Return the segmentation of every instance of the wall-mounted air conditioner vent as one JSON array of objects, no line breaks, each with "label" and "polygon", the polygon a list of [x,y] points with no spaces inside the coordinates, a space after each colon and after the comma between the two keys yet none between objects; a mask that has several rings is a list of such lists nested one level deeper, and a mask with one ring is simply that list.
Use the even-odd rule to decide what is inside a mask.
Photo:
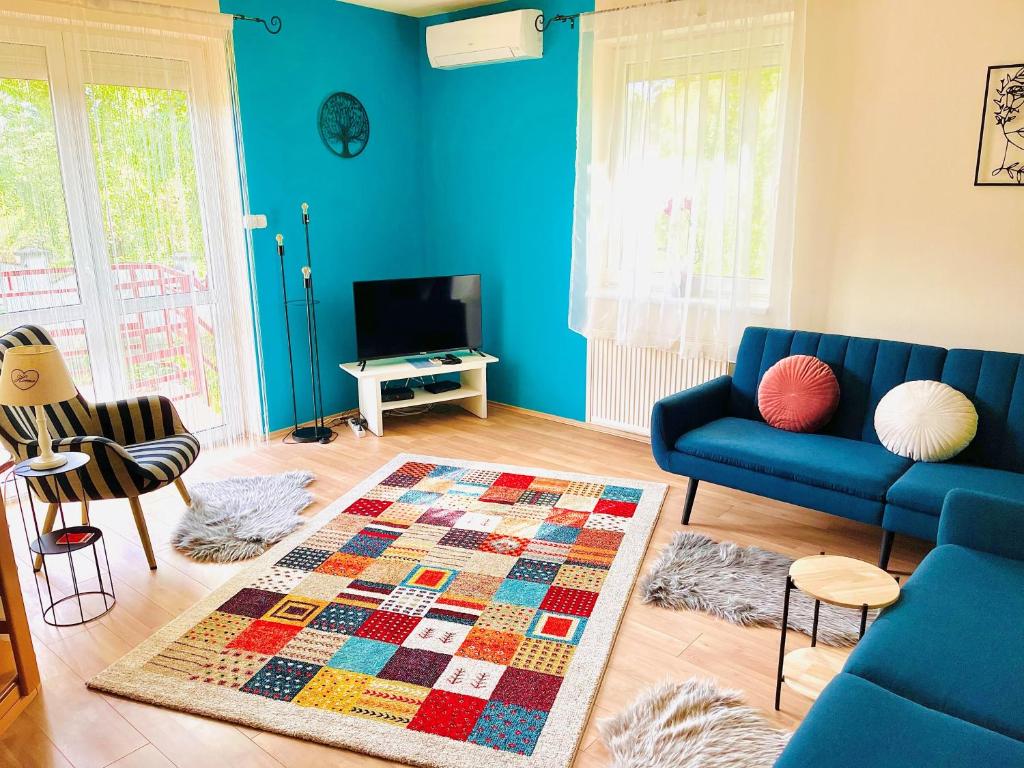
[{"label": "wall-mounted air conditioner vent", "polygon": [[526,9],[431,26],[426,29],[426,44],[428,57],[432,67],[446,69],[524,59],[542,58],[543,52],[543,34],[536,29],[535,22],[541,11],[534,9]]}]

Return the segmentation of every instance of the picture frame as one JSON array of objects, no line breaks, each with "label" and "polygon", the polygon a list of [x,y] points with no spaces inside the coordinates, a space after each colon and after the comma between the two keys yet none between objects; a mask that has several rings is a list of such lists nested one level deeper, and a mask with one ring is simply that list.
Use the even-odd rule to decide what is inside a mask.
[{"label": "picture frame", "polygon": [[975,186],[999,186],[1024,187],[1024,63],[1008,65],[989,66],[987,72],[974,183]]}]

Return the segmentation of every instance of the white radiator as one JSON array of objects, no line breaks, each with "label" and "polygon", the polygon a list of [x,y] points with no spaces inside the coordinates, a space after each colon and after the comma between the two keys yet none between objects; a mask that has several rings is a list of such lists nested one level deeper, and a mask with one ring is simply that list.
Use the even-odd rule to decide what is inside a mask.
[{"label": "white radiator", "polygon": [[651,412],[654,403],[661,398],[728,373],[728,363],[701,358],[684,358],[673,352],[646,348],[625,347],[604,339],[590,339],[587,350],[587,422],[593,424],[649,436]]}]

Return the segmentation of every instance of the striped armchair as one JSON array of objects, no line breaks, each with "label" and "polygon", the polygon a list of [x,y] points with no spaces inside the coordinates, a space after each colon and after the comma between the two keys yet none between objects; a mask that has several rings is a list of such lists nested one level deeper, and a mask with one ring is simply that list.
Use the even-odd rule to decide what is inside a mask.
[{"label": "striped armchair", "polygon": [[[90,404],[79,394],[73,399],[45,407],[56,452],[76,451],[89,454],[92,460],[78,472],[59,475],[52,479],[32,479],[30,484],[36,496],[48,504],[42,532],[52,531],[57,511],[56,501],[82,503],[82,524],[89,524],[89,502],[107,499],[128,498],[143,547],[151,570],[157,567],[139,496],[174,482],[186,504],[192,503],[180,476],[197,458],[200,448],[197,439],[185,429],[171,401],[163,396],[141,397],[109,403]],[[39,455],[34,416],[30,408],[1,405],[0,410],[0,443],[19,461]],[[0,364],[7,349],[19,346],[54,343],[42,328],[25,324],[0,337]],[[42,567],[38,556],[34,569]]]}]

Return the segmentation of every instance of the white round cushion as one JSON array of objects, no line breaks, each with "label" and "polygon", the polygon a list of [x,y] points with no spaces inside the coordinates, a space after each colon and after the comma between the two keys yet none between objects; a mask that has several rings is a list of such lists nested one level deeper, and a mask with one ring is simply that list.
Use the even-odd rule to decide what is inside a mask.
[{"label": "white round cushion", "polygon": [[966,448],[977,434],[978,416],[975,407],[964,394],[944,383],[924,380],[907,382],[892,389],[879,401],[874,418],[875,430],[882,445],[895,454],[918,461],[931,462],[944,461],[954,457]]}]

